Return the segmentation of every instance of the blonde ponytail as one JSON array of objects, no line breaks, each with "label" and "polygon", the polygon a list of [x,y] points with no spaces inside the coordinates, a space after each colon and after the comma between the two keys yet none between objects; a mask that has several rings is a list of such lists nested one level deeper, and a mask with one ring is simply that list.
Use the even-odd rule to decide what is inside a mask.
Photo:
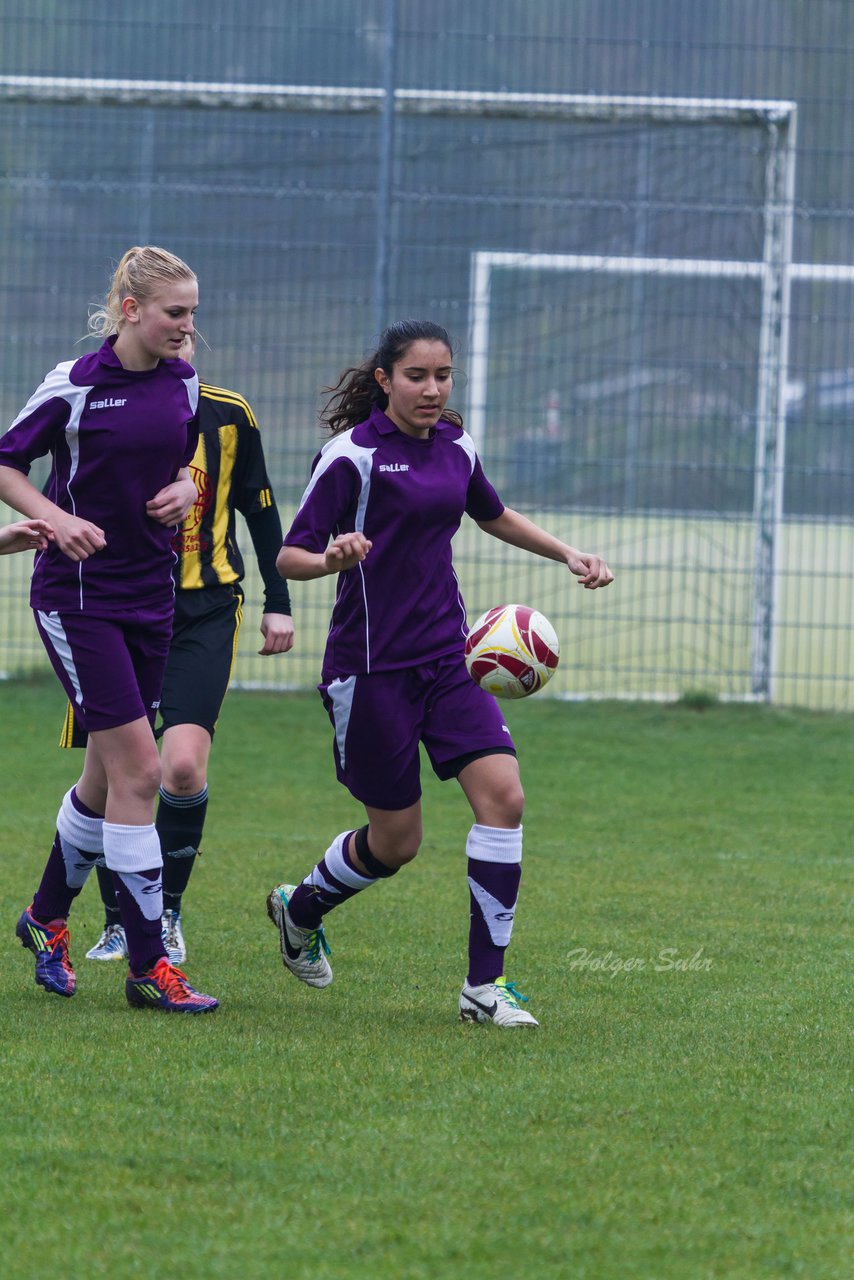
[{"label": "blonde ponytail", "polygon": [[119,333],[125,321],[121,303],[128,297],[133,297],[141,303],[147,302],[166,284],[179,280],[196,282],[195,273],[182,259],[159,246],[133,246],[126,251],[116,269],[104,303],[90,312],[88,323],[89,333],[105,337]]}]

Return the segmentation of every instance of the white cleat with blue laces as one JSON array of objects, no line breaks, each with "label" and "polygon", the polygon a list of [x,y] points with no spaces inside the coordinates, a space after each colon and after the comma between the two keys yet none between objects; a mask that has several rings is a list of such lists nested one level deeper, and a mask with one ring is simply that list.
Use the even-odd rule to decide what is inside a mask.
[{"label": "white cleat with blue laces", "polygon": [[290,898],[297,886],[283,884],[275,887],[267,897],[267,913],[279,932],[281,954],[284,965],[300,980],[310,986],[318,988],[326,987],[332,982],[333,974],[327,958],[330,950],[322,925],[315,929],[301,929],[293,923],[287,909]]},{"label": "white cleat with blue laces", "polygon": [[529,1013],[520,1007],[521,1002],[527,1002],[527,998],[502,976],[493,982],[471,987],[467,982],[463,987],[460,998],[460,1020],[464,1022],[489,1023],[500,1026],[539,1026],[537,1020]]}]

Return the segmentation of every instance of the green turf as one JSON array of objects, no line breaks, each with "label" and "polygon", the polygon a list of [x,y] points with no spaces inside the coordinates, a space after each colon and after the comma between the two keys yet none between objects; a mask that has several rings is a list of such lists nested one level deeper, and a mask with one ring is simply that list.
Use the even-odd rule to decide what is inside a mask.
[{"label": "green turf", "polygon": [[327,726],[314,697],[230,694],[213,758],[207,846],[185,904],[191,981],[222,998],[217,1014],[193,1019],[128,1009],[122,994],[123,968],[82,960],[101,926],[96,887],[86,888],[71,920],[80,987],[70,1002],[34,987],[31,957],[13,940],[14,921],[38,880],[60,795],[73,779],[80,755],[56,748],[63,702],[54,683],[0,685],[4,811],[0,864],[6,961],[0,970],[4,1275],[236,1277],[288,1276],[292,1280],[516,1280],[804,1277],[814,1280],[849,1276],[852,1239],[850,1057],[851,718],[746,707],[528,703],[508,707],[528,792],[524,886],[508,974],[528,993],[541,1029],[510,1032],[458,1024],[455,1007],[464,965],[467,902],[462,847],[470,816],[456,787],[426,780],[424,851],[412,867],[330,918],[335,983],[327,991],[308,991],[283,971],[263,898],[275,880],[298,877],[359,811],[332,779]]}]

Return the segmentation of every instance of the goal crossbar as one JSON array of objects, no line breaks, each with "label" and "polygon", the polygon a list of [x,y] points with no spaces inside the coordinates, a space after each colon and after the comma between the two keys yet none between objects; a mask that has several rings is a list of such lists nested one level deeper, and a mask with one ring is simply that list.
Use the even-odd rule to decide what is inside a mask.
[{"label": "goal crossbar", "polygon": [[[537,118],[595,122],[605,119],[637,122],[783,125],[794,115],[796,103],[784,100],[689,98],[438,90],[396,89],[395,109],[403,114],[454,115],[527,119]],[[383,88],[348,86],[296,85],[4,75],[0,77],[0,101],[36,103],[105,104],[234,109],[381,113],[386,96]]]}]

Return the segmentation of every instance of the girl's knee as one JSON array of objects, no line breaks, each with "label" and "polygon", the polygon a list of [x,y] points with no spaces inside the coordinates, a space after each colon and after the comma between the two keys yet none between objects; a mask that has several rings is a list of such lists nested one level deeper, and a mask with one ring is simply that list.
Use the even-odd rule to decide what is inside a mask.
[{"label": "girl's knee", "polygon": [[518,791],[510,790],[484,797],[473,807],[475,819],[481,825],[507,829],[512,829],[521,826],[524,812],[524,795],[520,787]]},{"label": "girl's knee", "polygon": [[417,855],[420,848],[422,832],[420,827],[404,827],[396,830],[376,829],[372,824],[367,831],[367,840],[370,851],[379,861],[387,866],[398,868],[410,863]]},{"label": "girl's knee", "polygon": [[203,789],[206,781],[206,770],[199,766],[195,758],[188,756],[179,756],[171,759],[164,767],[162,773],[162,782],[166,790],[175,795],[194,795]]},{"label": "girl's knee", "polygon": [[157,796],[160,788],[162,775],[159,759],[155,758],[140,765],[139,770],[133,778],[129,779],[130,789],[134,790],[142,798],[153,798]]},{"label": "girl's knee", "polygon": [[507,826],[516,826],[521,825],[524,812],[525,802],[524,792],[520,783],[506,796],[505,803],[507,811]]}]

